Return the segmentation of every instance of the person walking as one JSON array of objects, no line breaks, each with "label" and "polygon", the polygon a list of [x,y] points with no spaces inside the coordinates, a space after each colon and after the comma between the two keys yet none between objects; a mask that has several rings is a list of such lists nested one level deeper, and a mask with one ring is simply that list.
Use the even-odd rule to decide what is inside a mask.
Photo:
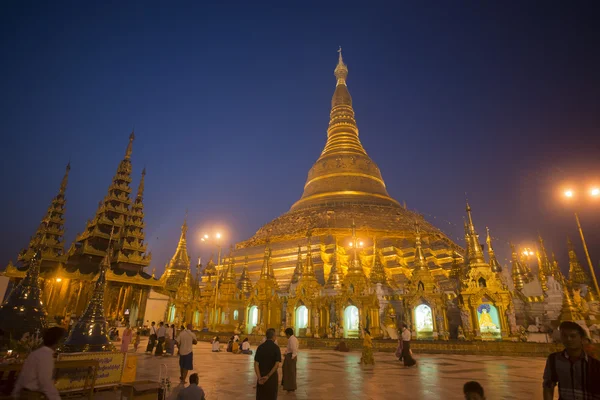
[{"label": "person walking", "polygon": [[25,361],[16,381],[12,394],[15,399],[24,400],[35,398],[44,398],[48,400],[61,400],[60,394],[54,385],[53,377],[55,360],[54,361],[54,354],[59,342],[65,334],[65,330],[60,327],[53,327],[46,330],[43,335],[43,345],[38,349],[31,352]]},{"label": "person walking", "polygon": [[182,330],[178,335],[177,340],[179,351],[180,380],[181,383],[185,383],[186,378],[189,371],[193,369],[193,345],[197,343],[197,339],[195,335],[192,331],[192,324],[188,324],[186,329]]},{"label": "person walking", "polygon": [[297,371],[296,367],[297,363],[297,355],[299,347],[298,339],[295,337],[293,329],[288,327],[285,331],[285,334],[288,339],[288,342],[283,362],[282,373],[282,385],[284,390],[291,393],[297,389],[296,376]]},{"label": "person walking", "polygon": [[585,331],[578,323],[571,321],[563,321],[559,326],[561,341],[565,348],[563,351],[552,353],[547,359],[543,377],[543,400],[550,400],[554,399],[554,392],[557,384],[560,399],[600,399],[600,361],[587,354],[583,349],[584,340],[587,336]]},{"label": "person walking", "polygon": [[402,352],[401,354],[404,361],[404,367],[411,367],[417,364],[412,355],[412,353],[410,348],[411,332],[408,327],[404,322],[402,332]]},{"label": "person walking", "polygon": [[157,338],[157,329],[154,321],[152,321],[149,332],[150,333],[149,338],[148,344],[146,349],[146,353],[148,354],[152,354],[152,352],[156,344]]},{"label": "person walking", "polygon": [[255,355],[254,364],[254,368],[257,380],[256,391],[256,400],[276,400],[278,393],[278,375],[277,371],[281,361],[281,353],[280,348],[274,343],[275,333],[275,329],[269,328],[266,333],[266,341],[258,347]]},{"label": "person walking", "polygon": [[203,389],[198,386],[199,380],[198,373],[193,373],[195,374],[191,374],[189,378],[190,384],[187,388],[182,389],[178,394],[176,400],[205,400],[205,393]]},{"label": "person walking", "polygon": [[359,364],[374,365],[373,347],[370,332],[368,329],[363,329],[363,346],[362,355]]},{"label": "person walking", "polygon": [[135,334],[135,337],[133,343],[134,348],[134,352],[137,352],[139,344],[140,344],[141,339],[141,335],[138,329]]},{"label": "person walking", "polygon": [[124,329],[121,345],[121,352],[125,354],[128,350],[133,336],[133,333],[131,329],[129,324],[127,324],[125,330]]},{"label": "person walking", "polygon": [[156,334],[157,336],[157,342],[156,349],[154,355],[157,356],[162,356],[163,354],[163,344],[165,343],[165,339],[166,329],[163,322],[159,322],[159,328]]}]

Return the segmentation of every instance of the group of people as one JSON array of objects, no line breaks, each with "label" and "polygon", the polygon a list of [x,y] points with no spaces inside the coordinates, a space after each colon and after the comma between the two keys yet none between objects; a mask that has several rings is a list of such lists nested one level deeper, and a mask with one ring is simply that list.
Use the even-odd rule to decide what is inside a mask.
[{"label": "group of people", "polygon": [[[154,356],[160,356],[175,355],[175,347],[177,343],[176,336],[176,328],[174,324],[170,325],[160,322],[157,328],[155,321],[152,321],[149,331],[149,340],[146,349],[146,354],[152,354],[154,349]],[[180,330],[183,332],[186,328],[182,326]]]},{"label": "group of people", "polygon": [[[411,367],[416,365],[416,361],[413,357],[410,347],[410,343],[412,335],[410,330],[406,324],[403,324],[402,330],[399,335],[398,344],[395,354],[399,361],[403,361],[405,367]],[[368,365],[374,365],[373,347],[371,335],[369,329],[363,329],[363,344],[362,355],[359,364]],[[347,352],[349,350],[344,342],[341,342],[336,348],[337,351]]]},{"label": "group of people", "polygon": [[[248,338],[245,338],[240,344],[240,340],[239,336],[235,333],[229,340],[227,344],[226,351],[235,354],[254,354],[250,348],[250,344]],[[219,337],[217,336],[213,338],[211,343],[212,347],[212,352],[220,352],[220,344]]]},{"label": "group of people", "polygon": [[258,346],[254,360],[254,370],[257,378],[256,393],[257,400],[277,400],[279,379],[278,374],[278,369],[283,360],[282,371],[282,379],[281,384],[286,392],[293,392],[297,389],[296,380],[296,365],[299,346],[298,340],[294,335],[293,329],[287,328],[285,332],[288,342],[283,359],[280,348],[276,343],[276,334],[275,329],[269,328],[266,333],[263,343]]}]

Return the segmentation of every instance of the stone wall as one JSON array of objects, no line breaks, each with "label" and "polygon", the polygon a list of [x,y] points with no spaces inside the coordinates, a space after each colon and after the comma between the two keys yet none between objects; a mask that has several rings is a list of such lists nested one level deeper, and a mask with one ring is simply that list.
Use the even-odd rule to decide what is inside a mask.
[{"label": "stone wall", "polygon": [[[562,350],[563,346],[559,344],[547,343],[514,342],[506,341],[497,342],[485,341],[454,341],[411,341],[411,348],[414,353],[429,354],[453,354],[476,355],[509,356],[540,357],[547,357],[550,353]],[[301,349],[316,349],[333,350],[341,340],[337,339],[298,338]],[[374,351],[395,352],[397,345],[397,341],[391,340],[373,340]],[[343,339],[352,351],[360,351],[362,347],[362,339]],[[254,348],[262,341],[263,336],[251,335],[239,335],[242,341],[246,336]],[[197,332],[198,339],[202,341],[211,341],[215,335],[207,332]],[[219,334],[221,344],[225,344],[233,334]],[[287,338],[278,336],[277,343],[283,347],[287,345]]]}]

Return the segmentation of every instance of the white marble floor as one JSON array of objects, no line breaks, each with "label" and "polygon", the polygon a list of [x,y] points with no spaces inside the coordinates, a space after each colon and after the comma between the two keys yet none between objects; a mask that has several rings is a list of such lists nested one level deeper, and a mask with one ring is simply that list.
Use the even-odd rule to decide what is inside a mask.
[{"label": "white marble floor", "polygon": [[[485,389],[487,399],[536,399],[542,397],[541,382],[545,360],[541,358],[435,355],[415,355],[418,361],[418,367],[406,369],[389,353],[375,353],[376,366],[363,367],[358,364],[360,352],[341,353],[323,350],[300,350],[297,381],[299,389],[294,393],[280,392],[279,399],[331,399],[367,399],[380,400],[404,398],[417,399],[463,399],[462,386],[466,381],[475,380],[481,383]],[[199,373],[200,383],[207,395],[207,400],[246,399],[255,399],[253,356],[211,352],[209,343],[199,343],[194,350],[194,372]],[[157,357],[143,354],[141,345],[138,354],[137,380],[158,380],[159,366],[166,363],[171,380],[175,385],[171,391],[172,398],[179,389],[178,384],[179,371],[177,357]]]}]

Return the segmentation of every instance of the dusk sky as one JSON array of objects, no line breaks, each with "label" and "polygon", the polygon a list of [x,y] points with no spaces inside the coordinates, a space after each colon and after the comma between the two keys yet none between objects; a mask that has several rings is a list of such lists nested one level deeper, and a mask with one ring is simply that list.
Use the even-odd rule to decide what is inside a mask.
[{"label": "dusk sky", "polygon": [[600,200],[584,199],[591,185],[600,185],[600,15],[593,2],[406,2],[402,4],[331,2],[261,5],[257,2],[211,6],[198,2],[5,2],[0,8],[0,131],[2,135],[2,240],[0,244],[0,263],[3,269],[29,241],[58,188],[68,161],[72,167],[67,191],[66,226],[67,248],[92,217],[125,153],[129,132],[136,127],[132,159],[135,191],[143,167],[147,168],[145,198],[146,238],[159,273],[175,250],[185,212],[189,208],[189,251],[192,258],[212,252],[198,241],[201,233],[223,230],[226,245],[249,238],[258,228],[284,212],[301,196],[307,173],[324,146],[335,79],[333,73],[340,44],[349,70],[348,82],[363,146],[380,168],[391,196],[418,211],[462,246],[466,191],[483,242],[486,224],[492,231],[501,264],[509,257],[508,241],[533,248],[539,231],[567,270],[566,235],[570,235],[587,270],[573,215],[574,205],[567,205],[560,195],[567,185],[581,192],[576,201],[594,264],[600,261]]}]

